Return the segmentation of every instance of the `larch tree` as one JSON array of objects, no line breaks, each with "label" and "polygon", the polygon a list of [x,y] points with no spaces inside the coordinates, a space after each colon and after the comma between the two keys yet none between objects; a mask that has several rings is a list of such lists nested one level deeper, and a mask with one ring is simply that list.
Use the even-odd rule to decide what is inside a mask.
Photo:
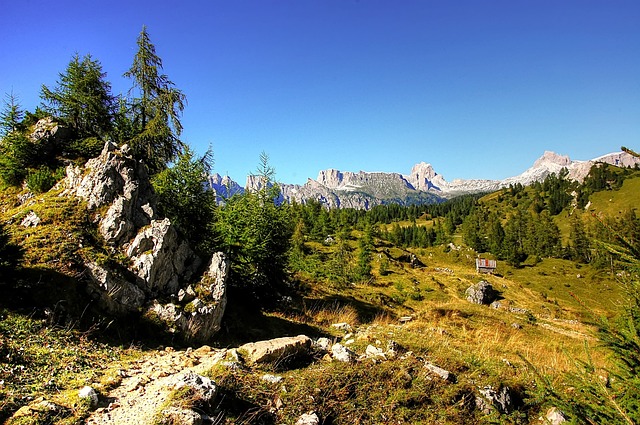
[{"label": "larch tree", "polygon": [[111,85],[105,80],[106,76],[99,61],[94,60],[89,53],[81,59],[79,55],[75,54],[64,72],[59,74],[59,79],[53,90],[43,84],[41,91],[41,97],[45,110],[63,121],[74,129],[80,138],[91,137],[104,137],[112,130],[115,104],[115,99],[111,94]]},{"label": "larch tree", "polygon": [[154,174],[160,171],[181,152],[184,146],[179,139],[182,129],[180,118],[186,102],[186,97],[162,71],[163,67],[162,60],[158,55],[144,25],[137,41],[138,48],[131,67],[123,76],[133,79],[133,87],[130,93],[136,93],[130,103],[128,112],[131,128],[132,137],[130,143],[135,155],[146,163],[151,173]]}]

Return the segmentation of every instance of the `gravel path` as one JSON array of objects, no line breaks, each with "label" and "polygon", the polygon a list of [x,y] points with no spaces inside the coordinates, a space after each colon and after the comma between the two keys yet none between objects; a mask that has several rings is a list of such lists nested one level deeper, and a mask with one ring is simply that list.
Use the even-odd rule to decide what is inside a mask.
[{"label": "gravel path", "polygon": [[226,354],[226,350],[217,350],[204,345],[196,350],[174,351],[169,348],[149,357],[140,360],[131,368],[119,372],[123,378],[121,384],[106,395],[107,406],[96,409],[88,419],[86,423],[92,425],[143,425],[152,424],[155,416],[162,404],[166,401],[172,390],[172,384],[175,380],[176,375],[189,371],[201,374],[223,360]]}]

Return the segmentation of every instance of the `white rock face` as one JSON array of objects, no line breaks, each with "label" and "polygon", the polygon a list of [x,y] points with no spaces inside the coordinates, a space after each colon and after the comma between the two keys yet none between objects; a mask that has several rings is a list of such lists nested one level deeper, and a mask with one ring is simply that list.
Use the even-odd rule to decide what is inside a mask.
[{"label": "white rock face", "polygon": [[114,143],[107,143],[99,156],[88,161],[83,168],[71,165],[67,169],[67,176],[64,182],[66,189],[62,194],[77,196],[85,200],[89,209],[93,211],[103,206],[109,206],[105,216],[100,218],[99,230],[106,243],[112,245],[120,245],[128,241],[134,236],[137,229],[147,225],[155,218],[155,196],[145,168],[129,155],[129,149],[126,145],[119,149]]},{"label": "white rock face", "polygon": [[150,225],[139,232],[126,251],[127,256],[132,260],[131,269],[144,281],[148,291],[153,294],[170,294],[177,293],[179,289],[179,282],[181,278],[189,279],[197,266],[195,262],[195,256],[185,241],[179,240],[177,233],[169,219],[153,220]]},{"label": "white rock face", "polygon": [[173,303],[162,304],[155,300],[149,308],[163,322],[171,329],[177,330],[191,339],[206,342],[219,331],[227,303],[226,290],[226,284],[230,263],[223,253],[215,253],[198,285],[200,296],[189,301],[184,309]]},{"label": "white rock face", "polygon": [[121,250],[130,259],[130,263],[120,266],[99,265],[91,261],[86,262],[87,291],[107,311],[114,314],[122,314],[136,312],[153,312],[173,331],[178,331],[189,338],[206,341],[218,331],[226,305],[226,282],[229,264],[224,254],[218,253],[213,256],[197,287],[200,299],[194,297],[196,293],[190,286],[202,262],[180,236],[168,218],[160,219],[156,216],[155,195],[144,166],[133,159],[127,146],[119,147],[107,142],[99,157],[89,160],[83,168],[72,166],[67,167],[67,176],[63,183],[64,187],[63,196],[76,196],[86,201],[89,211],[107,211],[95,215],[99,231],[105,242],[115,250]]}]

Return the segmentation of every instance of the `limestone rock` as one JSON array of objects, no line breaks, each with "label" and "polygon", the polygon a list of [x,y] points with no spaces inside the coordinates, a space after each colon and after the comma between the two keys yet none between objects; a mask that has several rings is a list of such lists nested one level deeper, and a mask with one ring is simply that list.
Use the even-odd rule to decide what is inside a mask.
[{"label": "limestone rock", "polygon": [[95,389],[90,386],[84,386],[78,393],[78,397],[82,400],[87,399],[90,407],[93,408],[97,406],[99,401],[98,394]]},{"label": "limestone rock", "polygon": [[77,196],[85,200],[89,209],[94,210],[103,206],[109,206],[105,215],[100,221],[99,230],[107,243],[113,245],[120,245],[128,241],[134,236],[137,229],[147,225],[155,218],[155,196],[148,176],[145,167],[130,156],[126,145],[119,149],[115,144],[107,142],[99,157],[91,159],[85,164],[84,169],[71,165],[67,169],[67,176],[64,183],[66,189],[63,193]]},{"label": "limestone rock", "polygon": [[425,362],[425,368],[426,368],[431,372],[435,374],[441,378],[442,379],[449,382],[454,383],[456,382],[456,378],[454,374],[436,365],[429,362]]},{"label": "limestone rock", "polygon": [[41,119],[35,124],[32,131],[29,135],[29,139],[32,143],[40,145],[39,150],[45,154],[51,152],[56,145],[73,137],[72,130],[69,128],[61,125],[50,116]]},{"label": "limestone rock", "polygon": [[31,199],[33,199],[35,196],[31,191],[27,192],[26,193],[17,195],[18,204],[23,205],[28,201]]},{"label": "limestone rock", "polygon": [[318,416],[315,412],[310,412],[300,416],[298,420],[296,421],[296,425],[319,425],[320,421],[319,417]]},{"label": "limestone rock", "polygon": [[335,323],[331,325],[332,327],[349,333],[354,331],[351,325],[347,323],[341,322],[343,323]]},{"label": "limestone rock", "polygon": [[88,291],[93,298],[98,299],[102,307],[108,311],[115,314],[136,311],[145,303],[146,296],[142,290],[132,283],[127,280],[114,270],[106,268],[95,263],[86,263],[89,284]]},{"label": "limestone rock", "polygon": [[179,235],[175,227],[168,218],[161,219],[157,217],[155,195],[144,165],[136,161],[131,155],[128,146],[118,147],[108,141],[98,157],[88,161],[83,168],[72,166],[67,167],[67,176],[62,184],[65,188],[63,195],[73,195],[85,200],[90,211],[94,211],[99,232],[106,244],[124,253],[130,260],[125,266],[119,267],[87,263],[87,290],[109,313],[122,314],[140,311],[144,314],[153,314],[172,331],[179,332],[191,339],[207,341],[218,331],[226,306],[226,281],[230,263],[222,253],[214,254],[200,282],[192,286],[187,284],[193,281],[202,261]]},{"label": "limestone rock", "polygon": [[146,292],[154,295],[161,294],[178,294],[180,277],[189,280],[197,266],[196,258],[186,242],[180,240],[176,230],[168,218],[161,220],[155,220],[147,227],[141,230],[132,242],[126,252],[127,256],[132,260],[132,269],[144,282]]},{"label": "limestone rock", "polygon": [[478,390],[483,397],[476,397],[476,406],[486,414],[490,413],[492,407],[502,414],[508,414],[513,410],[514,406],[510,388],[505,386],[501,387],[497,392],[492,386],[487,386]]},{"label": "limestone rock", "polygon": [[319,351],[323,352],[327,352],[330,350],[331,346],[331,342],[332,341],[327,338],[323,337],[317,339],[314,343],[314,347],[318,349]]},{"label": "limestone rock", "polygon": [[284,378],[282,376],[278,376],[270,374],[264,374],[261,378],[262,380],[273,384],[277,384],[283,381]]},{"label": "limestone rock", "polygon": [[545,422],[544,423],[548,425],[559,425],[567,422],[567,419],[563,412],[555,407],[551,407],[547,412],[544,418]]},{"label": "limestone rock", "polygon": [[376,359],[382,359],[386,360],[386,356],[385,352],[381,349],[372,345],[368,345],[365,350],[365,354],[367,358]]},{"label": "limestone rock", "polygon": [[22,226],[27,227],[35,227],[39,225],[41,220],[39,216],[33,211],[30,211],[24,218],[21,223]]},{"label": "limestone rock", "polygon": [[492,303],[498,297],[498,293],[487,281],[481,281],[476,284],[471,286],[466,290],[467,300],[473,303],[484,305],[488,305]]},{"label": "limestone rock", "polygon": [[245,360],[250,363],[264,363],[273,362],[287,358],[291,358],[308,354],[311,346],[311,339],[303,334],[295,337],[285,337],[245,344],[237,349],[244,354]]},{"label": "limestone rock", "polygon": [[332,346],[331,350],[333,359],[343,362],[347,363],[351,363],[355,361],[356,357],[355,353],[341,344],[337,343]]},{"label": "limestone rock", "polygon": [[218,388],[214,381],[206,377],[199,375],[192,371],[188,371],[188,372],[178,375],[171,384],[171,387],[175,389],[180,389],[184,387],[189,387],[196,393],[201,400],[208,402],[214,399],[218,392]]}]

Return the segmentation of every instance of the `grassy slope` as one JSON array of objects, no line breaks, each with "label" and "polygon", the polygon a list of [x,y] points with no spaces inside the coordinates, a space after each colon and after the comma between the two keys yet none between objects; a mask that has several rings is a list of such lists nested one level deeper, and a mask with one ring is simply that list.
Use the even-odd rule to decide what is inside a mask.
[{"label": "grassy slope", "polygon": [[[362,353],[368,344],[384,346],[392,339],[413,352],[416,357],[376,364],[364,362],[351,366],[321,361],[283,373],[287,380],[287,394],[276,393],[249,371],[214,370],[210,372],[226,389],[236,391],[237,416],[230,415],[228,423],[246,415],[243,405],[264,413],[279,397],[284,404],[276,414],[277,423],[294,423],[298,414],[314,409],[334,423],[434,423],[471,423],[492,421],[471,408],[478,386],[507,384],[514,388],[530,388],[533,375],[519,357],[523,356],[543,372],[556,377],[573,366],[572,357],[584,357],[583,344],[592,330],[583,322],[589,317],[577,298],[598,314],[614,315],[621,290],[609,276],[568,261],[548,259],[531,267],[513,269],[500,263],[497,276],[481,276],[474,273],[474,253],[465,249],[445,253],[442,247],[413,250],[427,267],[417,270],[400,261],[392,261],[385,277],[377,274],[384,248],[397,259],[404,251],[378,242],[373,262],[374,279],[366,284],[340,286],[299,275],[303,289],[292,305],[270,313],[242,316],[230,309],[225,323],[228,344],[243,340],[265,338],[288,334],[308,333],[312,336],[327,335],[338,341],[343,335],[329,325],[344,321],[360,326],[353,347]],[[0,363],[4,383],[0,390],[6,401],[0,411],[4,416],[31,397],[60,395],[92,381],[111,382],[110,371],[128,356],[142,354],[137,350],[125,350],[33,317],[12,309],[2,311],[0,349],[7,353],[30,353]],[[95,242],[83,206],[65,201],[51,192],[22,207],[14,203],[16,191],[4,191],[0,218],[8,224],[15,241],[24,248],[28,277],[34,281],[48,280],[57,285],[72,285],[77,272],[73,260],[78,256],[107,257]],[[501,309],[473,305],[464,299],[465,288],[484,278],[501,292]],[[443,385],[426,372],[417,358],[427,359],[457,374],[458,383]],[[72,395],[55,400],[69,407],[70,423],[84,417]],[[32,209],[44,220],[37,228],[22,228],[18,223]],[[537,406],[530,404],[528,420],[513,414],[508,422],[535,422]],[[620,199],[627,199],[637,186],[631,181],[620,190]],[[606,357],[596,350],[593,357],[597,364],[606,365]],[[333,248],[310,244],[310,248],[330,254]],[[19,327],[23,329],[20,340],[6,336]],[[402,326],[396,318],[409,315],[414,319]],[[109,363],[112,367],[101,373],[96,366]],[[47,386],[49,372],[56,382]],[[76,369],[65,371],[68,364],[77,364]],[[24,381],[41,383],[25,387]],[[20,377],[14,372],[22,365]]]}]

